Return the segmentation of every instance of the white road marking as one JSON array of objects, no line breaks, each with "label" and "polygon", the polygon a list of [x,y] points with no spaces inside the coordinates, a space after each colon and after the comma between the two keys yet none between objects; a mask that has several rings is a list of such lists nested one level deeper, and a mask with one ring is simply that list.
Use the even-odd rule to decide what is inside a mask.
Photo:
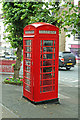
[{"label": "white road marking", "polygon": [[79,85],[75,85],[77,86],[73,86],[76,87],[80,87]]},{"label": "white road marking", "polygon": [[78,80],[74,80],[76,81],[70,81],[73,82],[78,82]]}]

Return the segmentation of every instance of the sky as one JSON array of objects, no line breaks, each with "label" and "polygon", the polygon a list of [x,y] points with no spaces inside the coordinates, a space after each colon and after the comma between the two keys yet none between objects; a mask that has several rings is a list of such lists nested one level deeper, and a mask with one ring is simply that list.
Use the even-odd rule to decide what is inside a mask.
[{"label": "sky", "polygon": [[78,1],[80,0],[74,0],[74,5],[78,5]]}]

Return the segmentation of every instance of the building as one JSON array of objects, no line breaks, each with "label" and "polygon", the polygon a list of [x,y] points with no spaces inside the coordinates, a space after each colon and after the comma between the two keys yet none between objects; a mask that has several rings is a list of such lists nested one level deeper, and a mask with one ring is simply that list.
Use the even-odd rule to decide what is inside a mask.
[{"label": "building", "polygon": [[3,22],[4,20],[2,16],[3,14],[1,8],[2,10],[2,3],[0,3],[0,55],[1,57],[4,53],[5,52],[11,54],[13,54],[15,50],[16,49],[11,49],[11,46],[9,42],[7,42],[7,37],[6,39],[2,39],[7,36],[8,33],[5,33],[6,25],[5,27]]},{"label": "building", "polygon": [[[65,51],[70,51],[76,56],[77,60],[79,60],[80,60],[80,35],[76,34],[73,36],[72,34],[69,39],[69,37],[66,37],[65,44]],[[66,35],[69,34],[71,34],[71,28],[69,28],[69,32],[66,33]],[[76,61],[78,62],[80,61],[78,61]]]},{"label": "building", "polygon": [[[71,35],[70,38],[69,37],[66,37],[66,39],[65,39],[65,51],[71,51],[76,56],[77,59],[77,62],[80,62],[80,34],[77,34],[77,33],[75,35]],[[72,28],[68,28],[68,32],[66,33],[66,36],[67,34],[71,34],[71,31],[73,29],[73,27]],[[80,5],[78,4],[79,7],[79,11],[78,12],[80,12]],[[79,2],[78,2],[79,3]]]},{"label": "building", "polygon": [[[68,32],[65,33],[63,28],[61,31],[60,39],[59,46],[59,50],[62,51],[70,51],[76,56],[78,60],[80,59],[80,34],[77,34],[77,33],[74,35],[71,34],[72,29],[74,29],[74,27],[70,28],[71,27],[66,27],[68,28]],[[74,0],[73,4],[74,3],[75,6],[76,4],[79,8],[78,14],[80,11],[80,5],[79,4],[80,0]],[[67,37],[64,36],[68,34],[72,35],[69,37],[71,38]],[[62,9],[64,9],[63,7]],[[73,12],[72,10],[71,12]],[[79,62],[79,61],[78,61],[78,62]]]}]

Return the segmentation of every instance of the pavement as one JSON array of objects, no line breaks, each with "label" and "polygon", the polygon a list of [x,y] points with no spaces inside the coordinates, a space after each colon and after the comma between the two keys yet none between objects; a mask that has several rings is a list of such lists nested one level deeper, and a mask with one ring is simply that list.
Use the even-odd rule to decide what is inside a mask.
[{"label": "pavement", "polygon": [[[55,104],[52,102],[44,104],[40,104],[36,105],[32,104],[31,102],[27,100],[22,97],[23,92],[22,91],[22,86],[12,85],[6,84],[2,84],[2,102],[0,99],[0,108],[2,108],[2,118],[78,118],[78,99],[79,101],[78,94],[78,81],[79,75],[78,77],[78,72],[80,68],[80,66],[75,66],[75,67],[70,70],[71,71],[67,71],[64,69],[60,69],[59,72],[59,94],[60,104]],[[8,77],[8,75],[0,75],[1,79],[2,82],[5,77]]]}]

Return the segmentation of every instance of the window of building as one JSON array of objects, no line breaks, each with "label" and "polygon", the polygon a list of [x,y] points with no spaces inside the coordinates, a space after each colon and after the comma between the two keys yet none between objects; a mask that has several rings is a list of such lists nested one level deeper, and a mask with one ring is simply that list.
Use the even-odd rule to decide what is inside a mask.
[{"label": "window of building", "polygon": [[74,39],[76,41],[80,41],[80,34],[76,33],[78,34],[75,34]]},{"label": "window of building", "polygon": [[0,36],[0,43],[1,41],[1,34]]}]

